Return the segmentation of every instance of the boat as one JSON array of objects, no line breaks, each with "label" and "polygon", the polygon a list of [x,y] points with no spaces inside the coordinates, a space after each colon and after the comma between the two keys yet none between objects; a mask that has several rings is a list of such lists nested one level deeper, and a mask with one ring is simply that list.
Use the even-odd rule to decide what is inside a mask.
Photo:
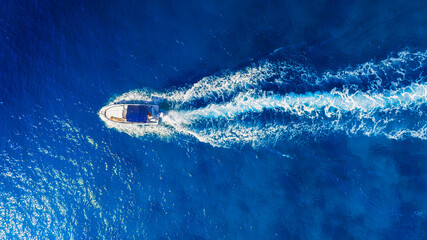
[{"label": "boat", "polygon": [[122,101],[104,106],[98,113],[101,119],[117,123],[125,124],[144,125],[157,124],[161,123],[162,119],[167,113],[167,104],[166,99],[159,97],[152,96],[151,101]]}]

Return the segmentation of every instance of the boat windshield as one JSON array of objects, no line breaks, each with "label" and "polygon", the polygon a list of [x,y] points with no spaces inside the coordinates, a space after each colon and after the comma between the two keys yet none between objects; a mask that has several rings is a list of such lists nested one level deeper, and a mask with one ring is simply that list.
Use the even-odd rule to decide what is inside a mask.
[{"label": "boat windshield", "polygon": [[148,106],[140,105],[130,105],[127,107],[126,120],[129,122],[141,122],[146,123],[147,121],[147,119],[149,108]]}]

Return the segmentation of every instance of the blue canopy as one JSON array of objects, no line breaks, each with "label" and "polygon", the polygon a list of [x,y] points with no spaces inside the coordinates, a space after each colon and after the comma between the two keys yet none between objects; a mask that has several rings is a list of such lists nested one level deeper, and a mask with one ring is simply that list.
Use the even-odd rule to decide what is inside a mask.
[{"label": "blue canopy", "polygon": [[129,122],[141,122],[146,123],[147,121],[148,110],[148,106],[142,105],[128,105],[126,116],[126,120]]}]

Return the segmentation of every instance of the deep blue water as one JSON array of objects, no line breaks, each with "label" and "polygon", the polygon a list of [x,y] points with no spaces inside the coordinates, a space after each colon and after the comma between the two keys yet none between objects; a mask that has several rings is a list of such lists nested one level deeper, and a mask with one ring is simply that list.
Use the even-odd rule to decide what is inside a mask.
[{"label": "deep blue water", "polygon": [[[423,1],[252,1],[5,1],[0,4],[0,239],[427,239],[427,3]],[[97,114],[100,108],[116,100],[145,98],[152,94],[168,97],[173,107],[163,125],[156,127],[126,127],[104,123]]]}]

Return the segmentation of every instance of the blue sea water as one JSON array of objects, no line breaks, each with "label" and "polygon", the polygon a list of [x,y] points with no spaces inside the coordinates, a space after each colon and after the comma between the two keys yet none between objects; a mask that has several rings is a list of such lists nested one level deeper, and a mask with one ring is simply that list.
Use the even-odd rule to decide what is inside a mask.
[{"label": "blue sea water", "polygon": [[[427,3],[423,1],[253,1],[5,1],[0,3],[0,239],[427,239]],[[173,108],[159,127],[123,126],[104,122],[96,114],[102,106],[121,100],[145,99],[153,95],[168,97]]]}]

